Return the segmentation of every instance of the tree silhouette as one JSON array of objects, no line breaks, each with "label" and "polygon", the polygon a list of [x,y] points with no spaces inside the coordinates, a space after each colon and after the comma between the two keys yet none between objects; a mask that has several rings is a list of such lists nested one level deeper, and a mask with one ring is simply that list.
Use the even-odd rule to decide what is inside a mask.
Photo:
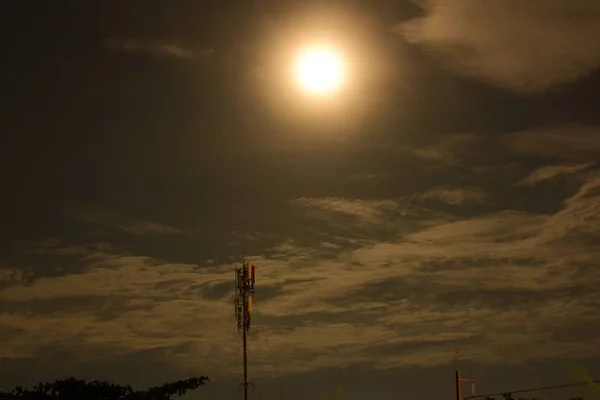
[{"label": "tree silhouette", "polygon": [[[504,400],[514,400],[512,393],[504,393],[501,395]],[[533,397],[531,398],[519,398],[516,400],[540,400],[540,399]],[[487,400],[497,400],[493,397],[486,396],[482,399]],[[583,398],[581,397],[575,397],[573,398],[568,399],[570,400],[583,400]]]},{"label": "tree silhouette", "polygon": [[10,392],[0,392],[0,400],[84,400],[169,400],[176,395],[181,396],[188,391],[194,390],[204,385],[209,381],[209,377],[193,377],[188,379],[173,382],[143,390],[134,390],[130,385],[124,386],[104,381],[89,381],[82,379],[70,378],[58,380],[50,383],[39,383],[31,389],[25,389],[19,386]]}]

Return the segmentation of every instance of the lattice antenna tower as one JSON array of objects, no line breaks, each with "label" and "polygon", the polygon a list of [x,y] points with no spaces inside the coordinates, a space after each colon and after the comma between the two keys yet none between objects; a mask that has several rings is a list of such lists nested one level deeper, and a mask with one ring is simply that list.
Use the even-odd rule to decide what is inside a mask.
[{"label": "lattice antenna tower", "polygon": [[236,292],[235,303],[235,312],[237,320],[238,331],[242,333],[243,359],[243,371],[244,375],[243,382],[244,400],[248,400],[248,388],[250,384],[248,381],[248,368],[247,345],[247,339],[251,325],[251,319],[253,307],[253,299],[255,280],[255,268],[253,264],[244,260],[241,266],[235,268],[235,288]]}]

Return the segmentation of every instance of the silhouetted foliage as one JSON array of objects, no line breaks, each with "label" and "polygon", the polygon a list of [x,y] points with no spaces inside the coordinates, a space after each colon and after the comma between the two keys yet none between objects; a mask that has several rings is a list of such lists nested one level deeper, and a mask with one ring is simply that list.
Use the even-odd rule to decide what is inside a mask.
[{"label": "silhouetted foliage", "polygon": [[[500,396],[502,396],[504,400],[514,400],[512,393],[504,393]],[[540,399],[533,397],[529,398],[519,398],[516,400],[540,400]],[[487,400],[497,400],[493,397],[486,396],[482,399]],[[581,397],[575,397],[573,398],[568,399],[570,400],[583,400],[583,398]]]},{"label": "silhouetted foliage", "polygon": [[0,392],[0,400],[43,400],[50,399],[73,400],[169,400],[176,395],[181,396],[188,391],[194,390],[204,385],[209,381],[209,377],[194,377],[189,379],[172,382],[144,390],[134,390],[130,385],[124,386],[104,381],[90,381],[73,378],[58,380],[51,383],[39,383],[31,389],[25,389],[19,386],[10,392]]}]

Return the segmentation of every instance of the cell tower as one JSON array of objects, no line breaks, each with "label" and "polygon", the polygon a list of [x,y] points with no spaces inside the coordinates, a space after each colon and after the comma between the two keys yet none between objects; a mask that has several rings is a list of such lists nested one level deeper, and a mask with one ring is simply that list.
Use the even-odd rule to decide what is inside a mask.
[{"label": "cell tower", "polygon": [[235,312],[237,319],[237,323],[238,331],[242,331],[243,357],[243,362],[244,378],[243,382],[244,400],[248,400],[248,388],[249,384],[248,379],[247,338],[251,325],[252,307],[252,297],[254,293],[255,275],[255,268],[253,264],[249,262],[244,262],[241,266],[235,268],[235,286],[236,290],[235,307]]}]

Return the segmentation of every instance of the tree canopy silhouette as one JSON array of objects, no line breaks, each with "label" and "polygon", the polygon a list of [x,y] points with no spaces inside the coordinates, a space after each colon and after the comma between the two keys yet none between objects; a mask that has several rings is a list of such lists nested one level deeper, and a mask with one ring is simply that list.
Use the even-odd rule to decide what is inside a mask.
[{"label": "tree canopy silhouette", "polygon": [[[504,400],[515,400],[512,394],[513,393],[504,393],[500,396],[502,396]],[[532,397],[530,398],[521,398],[515,399],[517,400],[539,400],[538,398]],[[493,397],[485,396],[483,400],[497,400]],[[583,398],[581,397],[574,397],[569,399],[570,400],[583,400]]]},{"label": "tree canopy silhouette", "polygon": [[142,390],[135,390],[129,385],[124,386],[104,381],[70,378],[57,380],[50,383],[39,383],[31,389],[25,389],[19,386],[10,392],[0,392],[0,400],[44,400],[48,399],[73,400],[169,400],[175,396],[181,396],[188,391],[194,390],[207,383],[210,378],[202,376],[172,382]]}]

